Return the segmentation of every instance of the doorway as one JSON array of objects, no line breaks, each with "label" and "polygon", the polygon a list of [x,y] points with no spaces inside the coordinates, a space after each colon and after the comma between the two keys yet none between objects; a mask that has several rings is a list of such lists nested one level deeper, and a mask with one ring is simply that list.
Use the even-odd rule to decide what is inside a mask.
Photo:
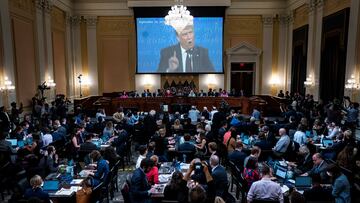
[{"label": "doorway", "polygon": [[231,89],[235,89],[236,93],[241,96],[249,96],[253,95],[254,91],[254,71],[255,63],[250,62],[252,63],[246,62],[248,63],[238,62],[234,62],[236,63],[231,63]]}]

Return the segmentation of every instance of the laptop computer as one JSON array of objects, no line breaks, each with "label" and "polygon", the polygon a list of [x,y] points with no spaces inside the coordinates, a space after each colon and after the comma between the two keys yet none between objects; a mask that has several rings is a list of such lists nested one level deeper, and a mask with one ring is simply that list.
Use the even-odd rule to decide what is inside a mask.
[{"label": "laptop computer", "polygon": [[92,139],[92,143],[95,144],[99,149],[101,146],[101,140],[99,139]]},{"label": "laptop computer", "polygon": [[57,180],[46,180],[45,182],[44,180],[43,190],[46,191],[57,191],[59,188],[59,181]]},{"label": "laptop computer", "polygon": [[242,138],[243,143],[246,145],[250,145],[250,141],[249,136],[244,135]]},{"label": "laptop computer", "polygon": [[10,142],[12,146],[12,147],[16,147],[18,142],[17,143],[17,139],[6,139],[6,141]]},{"label": "laptop computer", "polygon": [[325,148],[329,147],[333,145],[333,140],[325,139],[323,139],[323,145]]},{"label": "laptop computer", "polygon": [[295,178],[295,187],[299,190],[304,190],[310,188],[311,188],[312,184],[312,180],[311,177],[307,176],[299,176]]},{"label": "laptop computer", "polygon": [[276,174],[275,172],[276,177],[277,177],[281,180],[285,180],[286,178],[287,172],[287,168],[279,166],[278,166],[276,170]]}]

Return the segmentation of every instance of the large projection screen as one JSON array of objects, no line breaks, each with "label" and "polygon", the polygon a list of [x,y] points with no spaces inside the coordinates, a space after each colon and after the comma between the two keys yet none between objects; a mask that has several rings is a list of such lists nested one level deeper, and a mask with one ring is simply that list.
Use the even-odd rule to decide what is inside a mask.
[{"label": "large projection screen", "polygon": [[195,17],[192,25],[189,25],[176,30],[171,26],[165,25],[164,18],[152,17],[141,18],[136,18],[137,38],[137,73],[223,73],[223,64],[222,60],[223,46],[223,17]]}]

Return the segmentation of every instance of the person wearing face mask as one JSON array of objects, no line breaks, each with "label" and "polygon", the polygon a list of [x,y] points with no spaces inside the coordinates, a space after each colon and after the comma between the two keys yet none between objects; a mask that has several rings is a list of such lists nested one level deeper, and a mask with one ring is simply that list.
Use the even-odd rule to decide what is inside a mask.
[{"label": "person wearing face mask", "polygon": [[172,46],[168,47],[161,50],[160,57],[160,61],[157,72],[164,73],[180,72],[184,73],[191,72],[214,72],[214,67],[211,61],[210,62],[209,54],[207,49],[199,46],[195,46],[195,41],[194,26],[192,21],[191,23],[185,26],[176,29],[176,38],[180,42]]},{"label": "person wearing face mask", "polygon": [[332,178],[333,182],[332,187],[333,185],[332,194],[332,195],[335,199],[335,203],[351,203],[350,184],[346,176],[341,172],[340,168],[336,165],[330,165],[327,170],[327,174]]}]

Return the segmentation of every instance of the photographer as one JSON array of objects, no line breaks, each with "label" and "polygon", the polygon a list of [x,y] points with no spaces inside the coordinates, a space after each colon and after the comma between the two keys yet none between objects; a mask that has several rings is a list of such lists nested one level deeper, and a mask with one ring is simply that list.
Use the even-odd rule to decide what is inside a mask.
[{"label": "photographer", "polygon": [[[206,162],[205,161],[201,162],[200,161],[199,159],[195,159],[191,161],[189,169],[185,175],[183,179],[186,181],[190,181],[190,176],[193,171],[195,172],[197,165],[199,165],[199,161],[201,163],[202,171],[202,172],[205,176],[207,189],[205,190],[203,186],[200,184],[192,184],[190,187],[189,193],[189,197],[188,198],[190,203],[210,203],[214,202],[215,196],[216,187],[212,177],[210,173]],[[195,161],[197,164],[195,165]]]}]

